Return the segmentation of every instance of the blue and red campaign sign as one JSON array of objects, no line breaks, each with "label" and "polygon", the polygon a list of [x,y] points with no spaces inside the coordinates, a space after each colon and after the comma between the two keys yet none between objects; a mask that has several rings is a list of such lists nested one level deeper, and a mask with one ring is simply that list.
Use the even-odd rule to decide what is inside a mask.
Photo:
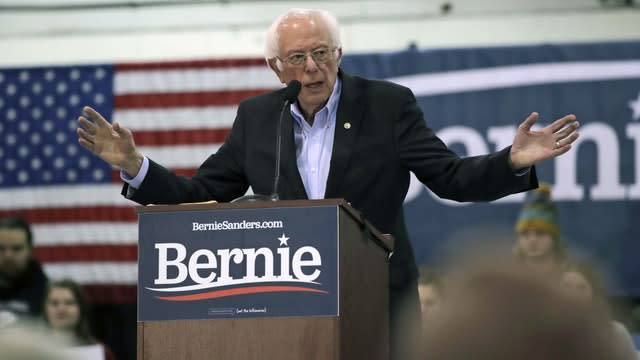
[{"label": "blue and red campaign sign", "polygon": [[238,209],[140,212],[139,217],[139,228],[138,321],[293,316],[338,316],[338,209],[329,205],[300,208]]}]

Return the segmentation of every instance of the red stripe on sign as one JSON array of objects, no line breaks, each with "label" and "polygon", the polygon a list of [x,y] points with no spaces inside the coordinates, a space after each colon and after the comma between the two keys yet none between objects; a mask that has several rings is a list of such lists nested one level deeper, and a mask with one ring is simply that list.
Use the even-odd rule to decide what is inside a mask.
[{"label": "red stripe on sign", "polygon": [[94,222],[106,221],[109,222],[115,222],[122,221],[133,222],[137,221],[137,216],[133,207],[129,206],[124,207],[112,206],[94,206],[92,207],[54,208],[38,209],[4,210],[0,211],[0,218],[11,216],[21,216],[31,224],[44,223],[57,223]]},{"label": "red stripe on sign", "polygon": [[229,127],[220,129],[204,129],[182,130],[172,130],[168,131],[164,130],[152,131],[135,131],[135,141],[137,145],[148,146],[177,145],[215,144],[218,143],[223,143],[230,131]]},{"label": "red stripe on sign", "polygon": [[108,261],[115,262],[137,262],[138,249],[137,245],[117,245],[66,245],[44,246],[34,246],[33,251],[34,257],[41,262],[46,263],[73,262]]},{"label": "red stripe on sign", "polygon": [[157,299],[171,301],[192,301],[217,298],[239,295],[262,293],[283,292],[309,292],[326,294],[326,291],[304,287],[290,286],[258,286],[254,287],[249,287],[232,289],[220,290],[203,293],[187,295],[169,296],[157,296]]},{"label": "red stripe on sign", "polygon": [[[170,170],[175,173],[175,174],[184,176],[189,178],[196,174],[197,169],[195,168],[171,168]],[[121,182],[120,174],[120,170],[114,169],[113,169],[111,173],[111,177],[113,182]],[[205,155],[203,156],[209,156],[207,155],[209,154]]]},{"label": "red stripe on sign", "polygon": [[183,69],[221,68],[262,66],[267,66],[264,58],[233,58],[231,59],[213,59],[203,60],[181,61],[176,61],[141,63],[126,63],[118,64],[114,67],[117,72],[126,71],[162,70]]},{"label": "red stripe on sign", "polygon": [[240,101],[250,97],[265,93],[274,89],[253,89],[251,90],[225,91],[191,92],[169,93],[146,93],[114,96],[114,107],[120,110],[127,109],[160,108],[189,107],[216,106],[237,105]]},{"label": "red stripe on sign", "polygon": [[89,303],[96,304],[132,304],[137,302],[137,289],[136,285],[116,285],[112,284],[106,285],[98,285],[88,284],[82,286]]}]

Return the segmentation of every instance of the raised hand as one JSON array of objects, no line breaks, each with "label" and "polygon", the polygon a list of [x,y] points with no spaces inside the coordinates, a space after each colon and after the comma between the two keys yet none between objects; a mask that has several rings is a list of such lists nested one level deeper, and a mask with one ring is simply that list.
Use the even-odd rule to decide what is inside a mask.
[{"label": "raised hand", "polygon": [[545,127],[540,131],[534,131],[530,129],[535,123],[539,117],[538,113],[532,112],[519,126],[511,148],[510,156],[513,167],[517,169],[528,167],[540,162],[563,154],[571,149],[571,144],[577,139],[579,135],[577,131],[579,124],[574,115],[567,115],[555,121],[551,124]]},{"label": "raised hand", "polygon": [[77,130],[79,144],[90,151],[97,156],[113,166],[121,169],[131,176],[135,176],[138,172],[142,164],[143,156],[136,148],[133,137],[132,132],[128,129],[121,127],[119,123],[115,122],[111,124],[100,114],[92,108],[87,106],[83,108],[84,116],[78,117],[78,122],[80,126]]}]

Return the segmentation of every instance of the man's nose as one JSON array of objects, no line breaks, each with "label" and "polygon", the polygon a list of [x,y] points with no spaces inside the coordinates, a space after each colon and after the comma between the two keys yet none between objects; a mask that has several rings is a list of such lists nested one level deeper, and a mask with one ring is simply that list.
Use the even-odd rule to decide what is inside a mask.
[{"label": "man's nose", "polygon": [[316,62],[314,61],[312,56],[311,55],[307,55],[304,60],[304,64],[306,72],[307,71],[313,71],[317,70],[318,66]]}]

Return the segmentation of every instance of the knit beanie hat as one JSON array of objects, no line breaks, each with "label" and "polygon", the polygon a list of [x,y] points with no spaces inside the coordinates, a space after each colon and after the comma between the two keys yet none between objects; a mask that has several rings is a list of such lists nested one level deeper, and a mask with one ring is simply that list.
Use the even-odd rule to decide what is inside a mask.
[{"label": "knit beanie hat", "polygon": [[558,211],[556,205],[550,200],[551,194],[551,186],[546,183],[540,183],[539,188],[535,190],[530,198],[524,205],[520,213],[515,227],[516,233],[530,229],[543,230],[549,232],[555,238],[559,237],[560,229],[558,219]]}]

